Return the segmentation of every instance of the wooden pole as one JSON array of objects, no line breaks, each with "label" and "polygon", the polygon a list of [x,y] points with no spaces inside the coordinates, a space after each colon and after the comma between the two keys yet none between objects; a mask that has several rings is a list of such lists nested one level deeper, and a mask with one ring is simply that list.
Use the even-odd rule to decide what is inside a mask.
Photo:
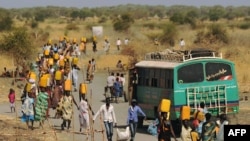
[{"label": "wooden pole", "polygon": [[[70,74],[70,78],[69,79],[71,79],[71,84],[73,82],[73,71],[72,71],[72,62],[71,61],[72,61],[72,59],[69,61],[70,62],[70,71],[69,71],[71,74]],[[72,101],[72,127],[74,132],[74,106]],[[71,92],[70,93],[71,93],[71,96],[74,98],[74,96],[73,96],[73,92],[72,92],[73,91],[73,88],[71,88]],[[75,137],[73,132],[73,141],[75,141]],[[73,87],[71,86],[71,87]],[[72,79],[71,79],[72,78]]]},{"label": "wooden pole", "polygon": [[100,116],[101,129],[103,137],[103,141],[105,141],[104,129],[103,124],[103,119],[101,113]]},{"label": "wooden pole", "polygon": [[[15,100],[15,106],[14,104],[15,108],[16,122],[17,126],[18,124],[17,123],[18,113],[17,115],[17,110],[16,106],[17,102]],[[18,138],[18,134],[17,136],[18,132],[19,127],[18,126],[15,130],[16,137],[16,141]]]},{"label": "wooden pole", "polygon": [[[91,129],[91,141],[94,141],[94,127],[93,118],[91,118],[91,126],[92,124]],[[92,108],[92,88],[90,91],[90,104]]]}]

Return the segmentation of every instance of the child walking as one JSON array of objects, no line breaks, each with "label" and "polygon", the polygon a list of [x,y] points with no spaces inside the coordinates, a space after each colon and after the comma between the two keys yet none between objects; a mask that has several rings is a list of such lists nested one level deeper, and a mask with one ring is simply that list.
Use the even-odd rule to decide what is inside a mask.
[{"label": "child walking", "polygon": [[14,89],[10,88],[8,97],[9,99],[10,105],[11,113],[14,112],[15,112],[15,93]]}]

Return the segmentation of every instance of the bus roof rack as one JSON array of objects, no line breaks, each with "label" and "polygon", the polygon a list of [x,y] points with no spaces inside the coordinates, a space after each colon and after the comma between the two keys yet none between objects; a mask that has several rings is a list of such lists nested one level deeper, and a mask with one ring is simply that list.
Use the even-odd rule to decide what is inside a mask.
[{"label": "bus roof rack", "polygon": [[205,49],[201,49],[185,50],[174,50],[166,49],[166,50],[158,52],[151,52],[146,54],[145,56],[145,60],[160,61],[166,61],[177,62],[181,62],[198,59],[216,58],[222,58],[222,54],[220,52],[220,54],[214,51]]}]

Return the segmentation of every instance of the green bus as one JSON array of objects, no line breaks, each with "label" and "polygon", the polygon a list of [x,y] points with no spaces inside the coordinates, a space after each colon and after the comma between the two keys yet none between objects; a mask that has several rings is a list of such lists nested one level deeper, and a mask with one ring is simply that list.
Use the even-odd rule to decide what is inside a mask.
[{"label": "green bus", "polygon": [[191,113],[198,109],[201,103],[204,102],[208,110],[212,115],[216,116],[223,112],[227,114],[236,114],[239,110],[239,96],[237,80],[235,72],[235,66],[233,62],[222,58],[222,55],[212,51],[204,50],[196,50],[177,52],[170,51],[166,52],[150,53],[146,54],[145,59],[135,64],[134,68],[130,70],[130,85],[133,90],[132,93],[132,98],[137,99],[138,103],[149,119],[154,119],[156,116],[159,103],[164,98],[171,100],[170,117],[171,121],[179,120],[181,107],[185,105],[191,107]]}]

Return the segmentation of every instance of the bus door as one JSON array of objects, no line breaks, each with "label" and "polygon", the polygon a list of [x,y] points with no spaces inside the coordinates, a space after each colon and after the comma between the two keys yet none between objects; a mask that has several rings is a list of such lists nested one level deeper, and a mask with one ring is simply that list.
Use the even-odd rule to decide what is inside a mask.
[{"label": "bus door", "polygon": [[128,83],[128,99],[130,103],[132,99],[137,99],[137,95],[136,93],[138,81],[138,76],[137,69],[135,68],[131,68],[130,70],[129,68],[129,71],[128,80],[129,78]]}]

